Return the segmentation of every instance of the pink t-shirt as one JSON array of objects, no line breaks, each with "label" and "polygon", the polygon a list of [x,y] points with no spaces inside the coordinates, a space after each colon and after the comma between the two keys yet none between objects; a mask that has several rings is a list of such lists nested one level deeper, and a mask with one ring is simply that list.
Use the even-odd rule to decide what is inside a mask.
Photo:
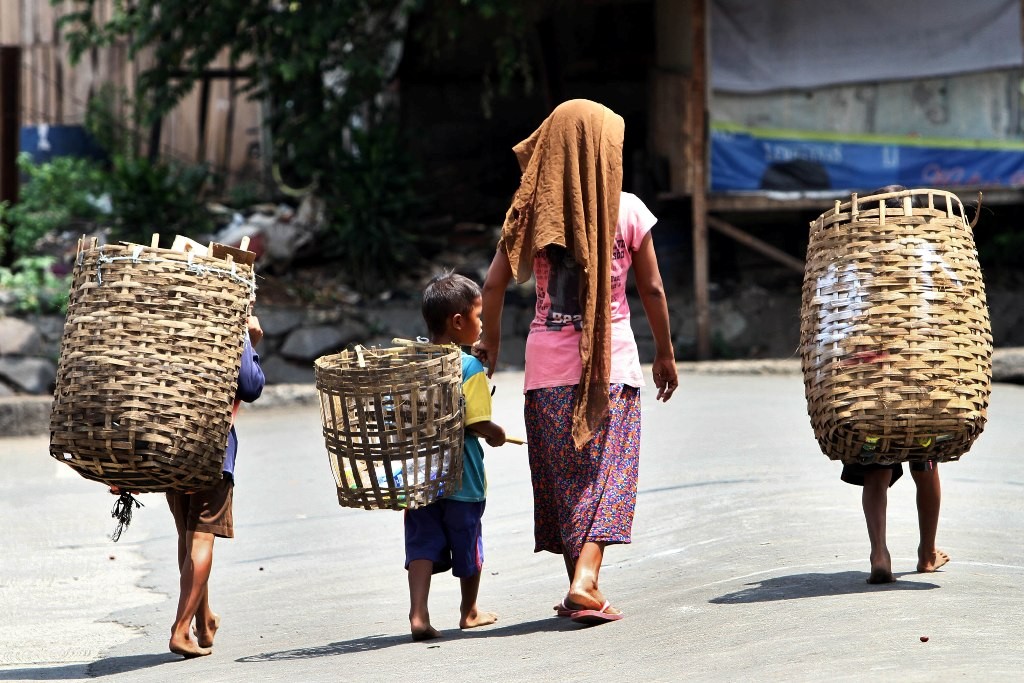
[{"label": "pink t-shirt", "polygon": [[[570,254],[563,249],[538,251],[534,259],[534,272],[537,298],[535,314],[526,343],[525,390],[578,384],[582,371],[579,349],[582,321],[579,300],[579,268]],[[657,220],[640,199],[633,194],[621,192],[611,270],[611,362],[610,383],[641,387],[644,383],[635,341],[630,324],[630,313],[626,297],[626,282],[633,255]]]}]

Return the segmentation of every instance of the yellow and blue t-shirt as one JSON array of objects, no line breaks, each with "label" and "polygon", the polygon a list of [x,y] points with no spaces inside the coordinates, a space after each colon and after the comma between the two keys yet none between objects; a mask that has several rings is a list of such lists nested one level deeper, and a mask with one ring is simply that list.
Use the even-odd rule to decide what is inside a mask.
[{"label": "yellow and blue t-shirt", "polygon": [[[462,352],[462,369],[463,391],[466,410],[464,423],[467,427],[475,423],[491,420],[491,396],[484,367],[478,359],[472,355]],[[467,429],[464,436],[463,469],[462,487],[448,499],[469,502],[485,501],[487,484],[483,459],[484,455],[478,437]]]}]

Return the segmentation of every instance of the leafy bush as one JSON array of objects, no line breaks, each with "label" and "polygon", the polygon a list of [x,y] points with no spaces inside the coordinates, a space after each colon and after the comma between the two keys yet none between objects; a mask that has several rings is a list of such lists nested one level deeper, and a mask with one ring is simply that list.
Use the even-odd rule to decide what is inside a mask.
[{"label": "leafy bush", "polygon": [[0,307],[19,313],[37,313],[42,314],[66,312],[69,293],[69,276],[57,276],[52,269],[57,259],[51,257],[23,257],[14,262],[11,268],[0,267]]},{"label": "leafy bush", "polygon": [[330,218],[324,239],[323,256],[339,260],[349,275],[353,286],[366,295],[387,287],[386,283],[394,281],[394,269],[407,267],[418,260],[422,237],[410,227],[410,220],[419,201],[414,188],[417,174],[406,154],[395,126],[383,125],[371,131],[351,130],[351,151],[340,160],[338,171],[329,187],[324,187],[324,198],[330,210]]},{"label": "leafy bush", "polygon": [[30,155],[22,153],[18,159],[19,169],[29,178],[21,187],[18,204],[4,209],[3,217],[11,227],[10,243],[12,252],[1,256],[10,256],[11,260],[34,254],[38,240],[57,230],[91,231],[102,216],[95,199],[103,193],[104,179],[103,173],[95,163],[85,159],[61,156],[43,164],[33,164]]},{"label": "leafy bush", "polygon": [[115,155],[107,182],[112,207],[111,224],[115,238],[126,241],[148,243],[152,233],[180,234],[192,237],[207,234],[213,229],[213,222],[201,199],[210,174],[208,167],[176,164],[172,162],[152,162],[145,158],[126,155]]}]

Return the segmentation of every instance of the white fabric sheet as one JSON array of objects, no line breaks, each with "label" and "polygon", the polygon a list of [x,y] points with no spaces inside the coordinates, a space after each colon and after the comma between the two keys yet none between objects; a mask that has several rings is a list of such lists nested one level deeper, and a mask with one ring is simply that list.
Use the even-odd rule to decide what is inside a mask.
[{"label": "white fabric sheet", "polygon": [[760,92],[784,89],[806,89],[835,84],[930,77],[1022,65],[1021,12],[1020,0],[864,0],[837,2],[822,0],[710,0],[711,79],[713,89],[736,92]]}]

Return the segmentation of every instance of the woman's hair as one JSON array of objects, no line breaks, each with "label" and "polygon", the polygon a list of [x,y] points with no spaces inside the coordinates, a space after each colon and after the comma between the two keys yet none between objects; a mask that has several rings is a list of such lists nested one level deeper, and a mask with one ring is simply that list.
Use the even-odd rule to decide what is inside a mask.
[{"label": "woman's hair", "polygon": [[464,276],[448,271],[433,278],[426,287],[423,294],[421,311],[430,334],[435,337],[443,334],[446,330],[448,319],[455,314],[465,314],[470,311],[474,303],[481,295],[480,287],[472,280]]}]

